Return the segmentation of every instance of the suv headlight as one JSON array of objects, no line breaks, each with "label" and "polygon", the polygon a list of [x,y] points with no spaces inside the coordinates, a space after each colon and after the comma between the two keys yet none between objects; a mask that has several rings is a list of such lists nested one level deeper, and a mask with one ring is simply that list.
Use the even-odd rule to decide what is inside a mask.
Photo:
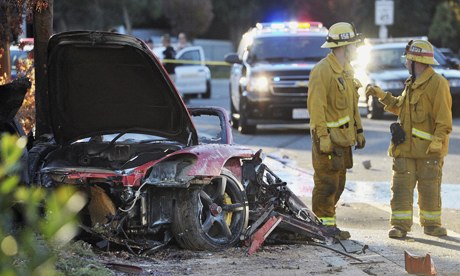
[{"label": "suv headlight", "polygon": [[263,92],[264,93],[269,91],[269,81],[267,77],[263,76],[259,76],[255,77],[252,77],[248,83],[247,88],[248,91],[261,92]]},{"label": "suv headlight", "polygon": [[449,83],[450,87],[460,87],[460,79],[449,79]]},{"label": "suv headlight", "polygon": [[400,89],[404,89],[404,82],[402,81],[379,81],[375,83],[382,88],[384,90],[391,90]]}]

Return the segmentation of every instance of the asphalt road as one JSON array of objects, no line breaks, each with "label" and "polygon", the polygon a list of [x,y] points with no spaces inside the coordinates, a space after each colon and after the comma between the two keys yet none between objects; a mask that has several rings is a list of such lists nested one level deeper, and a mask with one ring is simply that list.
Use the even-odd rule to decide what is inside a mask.
[{"label": "asphalt road", "polygon": [[[460,191],[460,171],[457,166],[460,162],[460,118],[454,118],[454,129],[451,135],[449,155],[445,159],[443,174],[443,211],[442,216],[443,224],[448,230],[448,236],[439,238],[424,235],[418,221],[418,209],[414,205],[414,224],[407,238],[401,240],[389,239],[387,235],[390,214],[389,199],[389,190],[391,175],[391,160],[387,155],[387,149],[390,139],[389,126],[396,118],[389,116],[383,120],[372,120],[362,118],[367,142],[365,149],[354,151],[354,166],[347,174],[347,187],[337,207],[338,226],[351,231],[352,239],[344,244],[348,247],[368,245],[370,251],[361,257],[376,265],[371,268],[362,268],[363,273],[371,275],[405,275],[404,270],[404,250],[416,255],[425,256],[428,252],[432,257],[440,275],[457,275],[460,271],[460,203],[457,198]],[[256,135],[242,135],[233,129],[234,142],[257,150],[262,149],[275,166],[271,170],[287,175],[293,175],[291,182],[300,182],[300,189],[295,183],[291,189],[303,192],[300,196],[310,207],[312,186],[311,141],[308,125],[269,125],[259,127]],[[219,106],[228,109],[229,105],[228,90],[228,82],[224,80],[213,81],[213,93],[211,99],[192,99],[188,106]],[[372,167],[366,170],[362,161],[370,161]],[[357,275],[349,270],[350,274],[337,274],[344,275]],[[347,270],[355,266],[349,263]],[[367,193],[369,197],[361,197]],[[444,207],[447,205],[455,207]]]}]

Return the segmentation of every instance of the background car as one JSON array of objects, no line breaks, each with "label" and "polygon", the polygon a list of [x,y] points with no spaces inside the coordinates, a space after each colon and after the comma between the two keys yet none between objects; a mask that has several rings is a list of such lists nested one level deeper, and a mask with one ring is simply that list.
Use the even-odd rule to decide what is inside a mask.
[{"label": "background car", "polygon": [[[360,95],[359,102],[360,113],[372,119],[381,119],[385,112],[382,105],[376,97],[366,97],[365,92],[365,88],[368,83],[380,86],[385,91],[389,91],[395,96],[399,96],[404,89],[405,81],[409,76],[409,72],[402,62],[401,57],[404,53],[407,42],[395,42],[393,43],[384,43],[372,45],[365,45],[358,50],[359,54],[358,60],[355,64],[355,76],[360,80],[363,85],[358,91]],[[448,61],[442,53],[435,46],[434,51],[434,56],[440,65],[433,67],[436,72],[443,75],[449,82],[453,101],[453,111],[460,110],[460,70],[457,70],[455,65]]]},{"label": "background car", "polygon": [[460,70],[460,57],[456,54],[449,48],[438,48],[441,53],[446,57],[447,61],[451,63],[455,66],[456,65],[458,70],[459,68]]},{"label": "background car", "polygon": [[319,22],[284,22],[280,23],[260,23],[243,35],[238,48],[238,52],[226,55],[225,61],[232,64],[230,79],[230,109],[232,120],[232,125],[242,133],[255,133],[258,124],[303,123],[309,123],[309,114],[307,108],[308,84],[310,71],[316,63],[328,54],[330,50],[321,48],[327,35],[327,29]]},{"label": "background car", "polygon": [[[199,96],[206,99],[211,97],[211,73],[209,68],[205,64],[205,56],[203,48],[200,46],[191,46],[183,49],[176,53],[175,68],[175,74],[174,83],[177,89],[184,98],[191,98]],[[154,48],[153,53],[162,60],[162,53],[165,47],[161,47],[157,48]]]},{"label": "background car", "polygon": [[33,59],[32,54],[33,48],[33,44],[27,44],[23,46],[22,47],[18,45],[11,45],[10,48],[10,53],[11,73],[11,77],[12,79],[16,79],[18,74],[18,66],[19,66],[21,62],[23,62],[28,59]]}]

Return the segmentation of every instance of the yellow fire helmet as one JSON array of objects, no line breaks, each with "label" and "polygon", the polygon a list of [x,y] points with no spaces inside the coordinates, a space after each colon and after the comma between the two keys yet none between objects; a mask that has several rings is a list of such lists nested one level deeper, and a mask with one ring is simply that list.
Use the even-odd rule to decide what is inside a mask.
[{"label": "yellow fire helmet", "polygon": [[434,49],[431,43],[425,40],[410,40],[406,47],[405,55],[406,59],[425,64],[432,65],[439,65],[439,63],[435,60],[434,55]]},{"label": "yellow fire helmet", "polygon": [[357,33],[356,30],[352,24],[344,22],[339,22],[332,25],[329,29],[328,35],[326,38],[326,42],[320,48],[334,48],[351,44],[358,43],[362,42],[362,35]]}]

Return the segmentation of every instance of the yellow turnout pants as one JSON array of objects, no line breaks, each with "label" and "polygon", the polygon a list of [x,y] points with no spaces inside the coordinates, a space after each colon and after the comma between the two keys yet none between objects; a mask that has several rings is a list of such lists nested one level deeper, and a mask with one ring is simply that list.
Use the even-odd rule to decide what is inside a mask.
[{"label": "yellow turnout pants", "polygon": [[390,222],[392,226],[397,227],[406,231],[410,231],[413,221],[412,217],[413,207],[414,188],[417,186],[418,194],[418,201],[420,220],[421,226],[441,226],[441,203],[440,188],[442,176],[443,159],[424,159],[402,158],[393,158],[393,176],[391,188],[392,193],[391,198],[391,205],[392,213]]},{"label": "yellow turnout pants", "polygon": [[336,205],[345,187],[346,177],[346,169],[352,167],[353,163],[352,158],[351,147],[342,147],[334,146],[334,153],[330,154],[322,154],[319,150],[319,143],[315,138],[313,141],[312,154],[312,158],[314,170],[314,186],[312,198],[312,211],[322,220],[324,225],[334,226],[336,223],[335,213]]}]

